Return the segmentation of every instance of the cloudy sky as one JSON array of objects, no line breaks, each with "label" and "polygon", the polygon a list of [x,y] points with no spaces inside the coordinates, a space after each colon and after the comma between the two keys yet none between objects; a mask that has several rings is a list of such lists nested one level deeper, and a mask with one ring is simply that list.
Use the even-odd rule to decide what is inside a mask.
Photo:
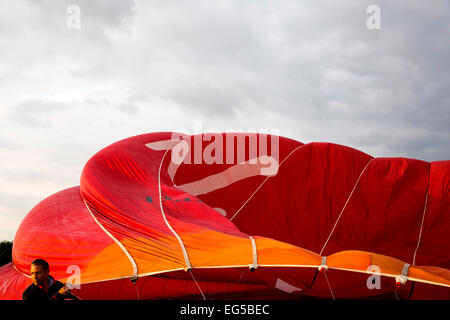
[{"label": "cloudy sky", "polygon": [[[450,159],[450,58],[450,2],[446,0],[344,0],[340,1],[234,0],[182,1],[82,0],[0,0],[0,239],[12,240],[21,221],[31,208],[44,198],[63,189],[79,184],[79,177],[84,164],[98,150],[118,140],[138,134],[159,131],[182,131],[192,134],[195,124],[201,124],[203,130],[279,130],[280,134],[303,142],[324,141],[348,145],[375,156],[411,157],[429,161]],[[381,29],[367,28],[375,23],[373,11],[366,12],[369,5],[378,5]]]}]

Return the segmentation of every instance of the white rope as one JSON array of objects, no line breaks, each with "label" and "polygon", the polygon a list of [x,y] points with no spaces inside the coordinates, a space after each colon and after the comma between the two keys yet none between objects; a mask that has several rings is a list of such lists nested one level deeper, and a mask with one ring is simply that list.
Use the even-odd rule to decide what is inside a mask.
[{"label": "white rope", "polygon": [[188,271],[197,287],[199,290],[203,298],[203,300],[206,300],[206,298],[204,294],[196,280],[191,269]]},{"label": "white rope", "polygon": [[[249,198],[245,202],[236,212],[230,219],[231,222],[235,217],[244,207],[252,198],[257,192],[265,183],[271,176],[270,175],[265,178],[265,179],[258,187]],[[284,162],[297,150],[304,145],[301,145],[297,147],[286,156],[280,164],[279,163],[278,170]]]},{"label": "white rope", "polygon": [[[327,269],[329,269],[359,273],[371,275],[375,274],[381,276],[383,276],[396,279],[395,278],[397,275],[389,273],[378,272],[374,273],[372,271],[353,269],[349,268],[335,267],[331,267],[327,266]],[[286,264],[258,264],[258,267],[275,267],[298,268],[311,268],[318,269],[322,265],[308,265]],[[425,280],[421,278],[409,277],[408,276],[408,280],[415,282],[423,283],[450,288],[450,284],[448,284],[443,277],[444,282],[440,282]],[[150,276],[156,276],[167,273],[185,270],[184,268],[178,268],[174,269],[160,270],[158,271],[145,273],[141,273],[136,277],[140,278]],[[198,266],[194,269],[205,269],[244,268],[248,269],[248,264],[246,265],[227,265],[205,266]],[[126,279],[131,279],[136,278],[133,276],[122,276],[124,277],[106,278],[101,280],[91,281],[82,282],[81,284],[87,284],[98,283],[115,280]],[[14,266],[17,271],[30,278],[30,276],[25,274],[19,270]],[[420,269],[426,273],[430,273],[436,275],[432,272],[425,271],[422,269]]]},{"label": "white rope", "polygon": [[402,274],[395,277],[396,283],[399,284],[404,285],[408,279],[407,275],[408,275],[410,265],[407,263],[405,263],[402,270]]},{"label": "white rope", "polygon": [[11,262],[13,267],[16,271],[20,273],[26,277],[31,279],[31,276],[21,271],[15,266],[14,262]]},{"label": "white rope", "polygon": [[137,296],[137,300],[141,300],[140,297],[139,290],[136,284],[136,281],[132,281],[135,287]]},{"label": "white rope", "polygon": [[372,162],[373,158],[371,159],[370,159],[364,168],[361,172],[355,184],[342,209],[330,233],[328,237],[319,254],[322,255],[323,252],[336,227],[345,209],[355,190],[363,174],[371,162]]},{"label": "white rope", "polygon": [[400,299],[397,293],[399,287],[396,286],[395,289],[394,293],[395,295],[396,300],[400,300]]},{"label": "white rope", "polygon": [[184,244],[179,236],[171,226],[167,220],[164,211],[162,203],[161,181],[161,171],[162,165],[166,155],[169,150],[166,150],[163,157],[162,156],[161,162],[159,167],[158,176],[159,199],[160,207],[163,218],[166,224],[171,231],[177,239],[181,247],[186,264],[186,271],[189,271],[192,267],[186,250]]},{"label": "white rope", "polygon": [[244,271],[242,271],[238,280],[235,281],[229,285],[224,289],[215,291],[215,292],[210,293],[210,295],[215,295],[219,293],[223,293],[227,291],[236,284],[241,281],[242,277],[243,277]]},{"label": "white rope", "polygon": [[335,300],[335,297],[330,284],[328,278],[326,274],[326,270],[324,268],[323,273],[324,275],[329,288],[330,292],[332,296],[333,300]]},{"label": "white rope", "polygon": [[105,233],[120,247],[125,254],[132,265],[133,271],[133,277],[137,277],[138,275],[138,269],[137,265],[135,261],[131,255],[123,245],[123,244],[114,237],[96,218],[90,209],[89,205],[86,202],[83,196],[82,195],[83,201],[91,216],[94,220]]},{"label": "white rope", "polygon": [[327,258],[325,255],[323,258],[322,256],[321,263],[321,264],[318,269],[319,271],[326,270],[328,269],[327,262]]},{"label": "white rope", "polygon": [[424,221],[425,216],[426,212],[428,195],[428,185],[427,188],[426,194],[424,207],[421,224],[418,240],[416,248],[413,256],[413,260],[412,264],[415,265],[415,261],[417,252],[418,251],[421,240],[422,233]]},{"label": "white rope", "polygon": [[410,265],[407,263],[405,263],[402,269],[402,274],[395,277],[396,284],[395,285],[395,289],[394,293],[397,300],[400,300],[400,297],[399,297],[397,292],[401,285],[405,285],[408,279],[408,274]]},{"label": "white rope", "polygon": [[250,269],[254,271],[255,270],[258,268],[258,263],[257,250],[256,243],[255,239],[251,236],[249,236],[251,241],[252,247],[252,264],[249,265]]}]

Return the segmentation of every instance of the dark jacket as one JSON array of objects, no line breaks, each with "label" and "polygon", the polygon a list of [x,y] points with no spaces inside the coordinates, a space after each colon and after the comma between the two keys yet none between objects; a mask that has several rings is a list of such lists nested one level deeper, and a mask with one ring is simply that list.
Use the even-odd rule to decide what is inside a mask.
[{"label": "dark jacket", "polygon": [[48,292],[47,292],[38,286],[33,283],[24,290],[22,297],[23,300],[38,301],[48,301],[57,300],[72,299],[79,300],[70,293],[64,296],[57,292],[63,287],[63,283],[52,278],[53,282],[48,289]]}]

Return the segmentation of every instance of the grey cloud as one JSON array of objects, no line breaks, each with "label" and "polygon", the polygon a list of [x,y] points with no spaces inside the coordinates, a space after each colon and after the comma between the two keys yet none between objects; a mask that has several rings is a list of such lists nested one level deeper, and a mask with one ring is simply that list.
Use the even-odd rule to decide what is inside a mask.
[{"label": "grey cloud", "polygon": [[45,181],[49,180],[49,174],[41,171],[35,171],[25,170],[23,171],[8,171],[6,172],[2,171],[1,174],[2,178],[5,179],[14,181],[37,182]]},{"label": "grey cloud", "polygon": [[128,96],[121,100],[120,101],[114,100],[108,97],[106,98],[99,97],[94,99],[87,99],[83,101],[79,102],[81,108],[103,108],[105,111],[111,108],[116,109],[125,114],[132,116],[139,114],[139,103],[144,103],[148,102],[148,97],[144,95],[137,95],[135,96]]},{"label": "grey cloud", "polygon": [[238,105],[239,101],[235,94],[227,89],[223,89],[215,87],[213,85],[206,83],[193,83],[180,81],[179,85],[173,88],[164,96],[179,103],[184,110],[196,110],[200,113],[204,113],[208,114],[212,117],[232,117],[235,109]]},{"label": "grey cloud", "polygon": [[63,0],[59,1],[45,0],[39,0],[35,1],[29,0],[30,5],[36,6],[40,10],[42,17],[47,18],[50,16],[55,15],[55,19],[59,21],[66,21],[68,16],[67,12],[67,8],[74,5],[78,6],[80,9],[82,23],[86,22],[91,27],[93,23],[104,28],[119,28],[130,19],[134,16],[135,0],[99,0],[95,1],[83,0]]},{"label": "grey cloud", "polygon": [[[310,125],[320,128],[321,135],[310,132],[311,137],[340,137],[349,144],[356,143],[355,135],[371,139],[374,128],[391,132],[402,139],[414,141],[402,133],[416,128],[429,137],[429,145],[433,144],[438,130],[448,146],[449,103],[446,91],[450,83],[448,73],[449,67],[449,4],[438,0],[435,5],[415,1],[411,6],[405,6],[405,2],[380,2],[382,18],[382,31],[369,31],[365,26],[368,1],[342,3],[333,1],[299,3],[294,1],[247,3],[230,1],[220,4],[175,2],[126,2],[123,7],[115,2],[108,11],[100,5],[79,2],[90,19],[108,27],[118,26],[123,17],[134,18],[143,42],[136,46],[137,52],[111,51],[110,57],[97,61],[98,70],[91,63],[95,58],[87,59],[87,65],[75,65],[71,73],[78,76],[93,75],[100,79],[123,78],[132,95],[144,92],[177,103],[181,112],[193,113],[215,121],[225,119],[233,121],[239,113],[253,112],[250,106],[258,106],[260,112],[273,112],[298,120],[299,132]],[[109,101],[110,105],[129,115],[138,114],[138,104],[125,97],[120,101]],[[404,142],[404,154],[418,154],[417,144]],[[395,148],[394,142],[389,139],[383,142],[386,151]],[[93,52],[104,54],[107,46]],[[249,126],[254,126],[249,117]]]},{"label": "grey cloud", "polygon": [[127,114],[131,115],[135,115],[138,114],[138,107],[136,105],[132,104],[121,104],[123,105],[118,105],[118,109],[122,111]]},{"label": "grey cloud", "polygon": [[[35,152],[41,152],[41,163],[47,161],[68,169],[50,179],[77,184],[81,168],[91,155],[117,138],[151,131],[170,115],[170,126],[191,128],[190,119],[201,119],[208,128],[226,127],[255,128],[270,126],[289,133],[289,137],[307,141],[329,141],[351,146],[376,156],[400,156],[431,160],[450,159],[450,103],[448,92],[450,85],[450,2],[444,0],[428,1],[411,0],[387,1],[263,1],[92,1],[84,0],[40,1],[0,2],[0,8],[9,14],[0,16],[0,83],[2,99],[0,149],[5,150],[32,148],[25,144],[31,140]],[[366,28],[366,7],[377,3],[381,9],[382,30],[371,31]],[[77,31],[66,28],[68,5],[80,5],[82,28]],[[9,171],[11,179],[40,179],[39,175]]]},{"label": "grey cloud", "polygon": [[67,104],[55,102],[51,102],[40,100],[31,100],[29,101],[24,101],[14,106],[9,108],[9,119],[22,124],[33,126],[44,127],[49,125],[48,117],[58,111],[66,109],[69,107]]},{"label": "grey cloud", "polygon": [[18,148],[18,147],[17,143],[13,140],[12,139],[8,139],[5,137],[0,137],[0,149],[9,150],[13,150]]},{"label": "grey cloud", "polygon": [[0,206],[2,206],[15,209],[19,209],[28,208],[28,210],[35,206],[38,202],[42,200],[38,197],[35,197],[27,194],[21,195],[15,195],[7,194],[0,192]]},{"label": "grey cloud", "polygon": [[145,93],[136,93],[133,95],[131,95],[125,98],[122,102],[117,105],[117,108],[121,111],[129,115],[135,115],[139,114],[140,109],[139,105],[143,104],[148,106],[151,102],[150,97]]}]

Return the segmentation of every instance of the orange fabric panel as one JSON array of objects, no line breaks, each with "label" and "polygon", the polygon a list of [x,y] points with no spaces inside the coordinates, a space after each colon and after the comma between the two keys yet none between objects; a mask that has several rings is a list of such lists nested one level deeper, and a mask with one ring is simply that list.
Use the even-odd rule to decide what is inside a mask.
[{"label": "orange fabric panel", "polygon": [[321,256],[311,251],[278,241],[266,238],[259,237],[255,237],[258,256],[258,264],[265,265],[296,265],[319,266],[321,263]]}]

